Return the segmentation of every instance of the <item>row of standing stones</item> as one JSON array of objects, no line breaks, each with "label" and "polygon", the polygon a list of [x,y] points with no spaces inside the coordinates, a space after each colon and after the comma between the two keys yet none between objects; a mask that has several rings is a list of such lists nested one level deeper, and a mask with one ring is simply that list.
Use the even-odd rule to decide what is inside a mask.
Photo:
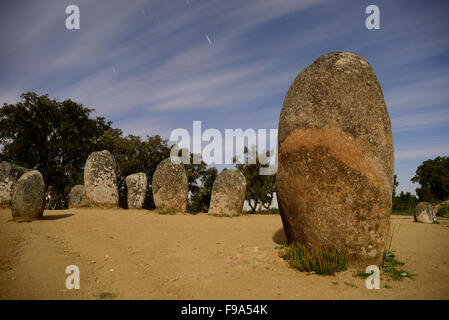
[{"label": "row of standing stones", "polygon": [[[69,195],[69,208],[84,207],[92,207],[109,208],[118,207],[118,195],[116,169],[116,163],[110,151],[105,150],[92,153],[87,159],[84,171],[84,184],[73,187]],[[185,212],[188,200],[188,180],[184,164],[174,164],[169,157],[159,163],[153,175],[152,182],[152,190],[154,202],[157,209],[168,210],[176,212]],[[240,171],[232,169],[222,171],[215,181],[213,186],[209,214],[216,215],[234,215],[242,212],[246,188],[246,179]],[[147,177],[145,173],[136,173],[126,177],[128,209],[139,209],[143,207],[147,190]]]},{"label": "row of standing stones", "polygon": [[[289,242],[299,242],[308,246],[344,250],[349,254],[348,265],[356,267],[365,267],[371,264],[381,265],[389,236],[394,167],[394,151],[390,119],[379,82],[369,63],[358,55],[347,52],[332,52],[321,56],[312,64],[300,72],[287,92],[281,111],[278,132],[278,169],[276,175],[276,189],[279,207],[285,232]],[[87,159],[84,172],[84,186],[75,186],[70,194],[70,206],[118,207],[118,197],[116,167],[115,160],[108,151],[93,152]],[[188,198],[188,183],[184,166],[165,159],[158,165],[152,180],[153,199],[157,208],[185,211]],[[224,170],[217,178],[213,186],[209,213],[215,215],[237,214],[242,211],[246,187],[245,177],[238,170]],[[43,179],[38,171],[27,171],[18,180],[12,192],[12,211],[14,218],[26,214],[33,219],[42,216],[44,191]],[[142,208],[145,196],[148,178],[142,172],[126,177],[129,208]],[[420,204],[415,211],[415,221],[432,222],[435,217],[432,206],[427,204]]]}]

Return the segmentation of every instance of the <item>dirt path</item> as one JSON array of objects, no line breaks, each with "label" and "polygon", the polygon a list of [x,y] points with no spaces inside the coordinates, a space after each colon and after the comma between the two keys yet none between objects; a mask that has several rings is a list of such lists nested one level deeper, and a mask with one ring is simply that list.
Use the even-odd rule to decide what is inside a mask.
[{"label": "dirt path", "polygon": [[[411,217],[393,216],[391,225],[395,228],[392,247],[400,260],[406,263],[405,269],[417,275],[414,279],[388,282],[381,278],[381,290],[367,290],[363,279],[353,277],[351,270],[332,276],[307,275],[289,268],[285,262],[277,256],[277,247],[285,240],[279,215],[266,216],[212,217],[204,214],[196,215],[160,215],[153,211],[137,210],[109,210],[77,209],[45,212],[45,220],[20,223],[11,221],[10,211],[3,209],[0,213],[0,299],[99,299],[107,292],[119,299],[410,299],[449,299],[449,219],[440,219],[440,225],[427,225],[414,223]],[[66,290],[65,285],[67,265],[78,265],[81,276],[81,290]],[[385,289],[385,283],[392,287]]]}]

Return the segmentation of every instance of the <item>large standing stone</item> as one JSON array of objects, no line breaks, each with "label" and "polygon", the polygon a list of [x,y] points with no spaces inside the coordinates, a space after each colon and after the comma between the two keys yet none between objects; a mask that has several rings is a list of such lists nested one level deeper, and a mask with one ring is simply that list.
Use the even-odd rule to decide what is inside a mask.
[{"label": "large standing stone", "polygon": [[45,184],[42,176],[40,172],[36,170],[32,170],[23,174],[18,180],[14,187],[12,194],[12,203],[11,212],[14,219],[38,219],[43,216],[45,192]]},{"label": "large standing stone", "polygon": [[436,217],[435,212],[433,207],[430,203],[426,202],[421,202],[415,207],[414,214],[414,220],[415,222],[428,223],[433,223],[436,219]]},{"label": "large standing stone", "polygon": [[146,193],[147,189],[147,177],[145,173],[136,173],[126,177],[127,193],[127,201],[129,209],[134,208],[139,209],[143,207],[145,200]]},{"label": "large standing stone", "polygon": [[118,195],[116,168],[116,164],[115,160],[110,152],[106,150],[98,152],[94,152],[90,154],[86,162],[84,172],[84,182],[85,194],[90,206],[95,207],[109,208],[110,207],[118,207],[119,196]]},{"label": "large standing stone", "polygon": [[16,182],[22,175],[30,170],[26,168],[11,164],[3,160],[0,164],[0,208],[7,207],[11,207],[11,197],[12,191]]},{"label": "large standing stone", "polygon": [[229,216],[241,214],[244,202],[246,189],[246,178],[239,170],[233,169],[230,170],[224,169],[217,177],[213,185],[211,199],[208,213],[212,215],[218,215],[220,216],[225,215]]},{"label": "large standing stone", "polygon": [[89,203],[85,195],[84,185],[75,185],[69,194],[69,208],[75,208],[88,207]]},{"label": "large standing stone", "polygon": [[289,242],[298,241],[310,247],[324,247],[345,250],[349,253],[348,265],[365,267],[371,264],[381,265],[389,233],[391,203],[393,186],[394,156],[392,133],[389,116],[378,80],[370,65],[361,56],[346,52],[333,52],[321,56],[312,64],[299,73],[287,93],[281,110],[278,135],[278,169],[276,179],[278,202],[285,231]]},{"label": "large standing stone", "polygon": [[188,198],[188,182],[186,172],[183,164],[173,164],[170,158],[167,158],[159,163],[153,175],[152,182],[152,189],[153,197],[156,208],[161,209],[166,209],[185,212]]}]

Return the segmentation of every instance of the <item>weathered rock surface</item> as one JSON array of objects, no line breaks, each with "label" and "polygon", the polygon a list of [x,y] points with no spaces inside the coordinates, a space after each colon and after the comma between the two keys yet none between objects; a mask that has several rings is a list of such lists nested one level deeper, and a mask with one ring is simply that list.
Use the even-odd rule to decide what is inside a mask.
[{"label": "weathered rock surface", "polygon": [[88,207],[89,203],[85,195],[84,185],[75,185],[69,194],[69,208],[75,208]]},{"label": "weathered rock surface", "polygon": [[298,241],[310,247],[324,247],[345,250],[349,253],[348,265],[365,267],[371,264],[381,265],[389,233],[394,164],[394,155],[391,125],[381,88],[373,69],[361,56],[346,52],[333,52],[321,56],[312,64],[299,73],[287,93],[281,110],[278,135],[278,168],[276,179],[278,202],[285,231],[289,242]]},{"label": "weathered rock surface", "polygon": [[116,164],[115,160],[110,152],[106,150],[98,152],[94,152],[90,154],[86,162],[84,172],[84,182],[85,194],[90,206],[104,208],[118,207],[118,203],[119,199],[118,192],[116,170]]},{"label": "weathered rock surface", "polygon": [[166,209],[185,212],[188,198],[188,182],[186,172],[183,164],[173,164],[170,158],[167,158],[159,163],[153,175],[152,182],[152,189],[153,197],[156,208],[161,209]]},{"label": "weathered rock surface", "polygon": [[7,208],[11,207],[11,197],[12,191],[16,182],[22,175],[31,170],[29,169],[12,164],[5,161],[0,162],[0,208]]},{"label": "weathered rock surface", "polygon": [[43,216],[45,192],[45,184],[42,176],[40,172],[36,170],[32,170],[25,173],[20,177],[14,187],[12,194],[12,201],[11,212],[14,219],[29,219],[33,220],[41,218]]},{"label": "weathered rock surface", "polygon": [[415,222],[428,223],[433,223],[436,219],[436,214],[433,207],[430,203],[426,202],[421,202],[415,207],[414,214],[414,220]]},{"label": "weathered rock surface", "polygon": [[246,189],[246,178],[239,170],[233,169],[229,170],[225,169],[219,174],[214,182],[212,191],[210,204],[208,213],[212,215],[220,215],[218,216],[226,215],[230,216],[234,215],[241,214],[244,202]]},{"label": "weathered rock surface", "polygon": [[147,188],[147,177],[145,173],[136,173],[126,177],[127,193],[127,198],[128,208],[131,209],[133,208],[138,209],[142,208],[144,204]]}]

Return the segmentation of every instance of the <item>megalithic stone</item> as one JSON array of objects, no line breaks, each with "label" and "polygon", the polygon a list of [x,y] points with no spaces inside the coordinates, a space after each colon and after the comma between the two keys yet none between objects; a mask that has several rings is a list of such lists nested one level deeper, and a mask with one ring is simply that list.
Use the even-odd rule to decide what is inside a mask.
[{"label": "megalithic stone", "polygon": [[115,159],[109,151],[105,150],[98,152],[94,152],[90,154],[86,162],[84,172],[84,185],[86,198],[89,202],[89,206],[93,207],[108,208],[118,207],[119,198],[118,191]]},{"label": "megalithic stone", "polygon": [[284,228],[289,242],[297,241],[310,247],[324,247],[345,250],[349,253],[348,265],[363,267],[382,264],[389,232],[394,170],[394,154],[391,124],[381,88],[374,72],[368,62],[358,55],[347,52],[332,52],[321,56],[312,64],[300,72],[287,92],[280,115],[278,134],[278,169],[276,177],[277,197]]}]

